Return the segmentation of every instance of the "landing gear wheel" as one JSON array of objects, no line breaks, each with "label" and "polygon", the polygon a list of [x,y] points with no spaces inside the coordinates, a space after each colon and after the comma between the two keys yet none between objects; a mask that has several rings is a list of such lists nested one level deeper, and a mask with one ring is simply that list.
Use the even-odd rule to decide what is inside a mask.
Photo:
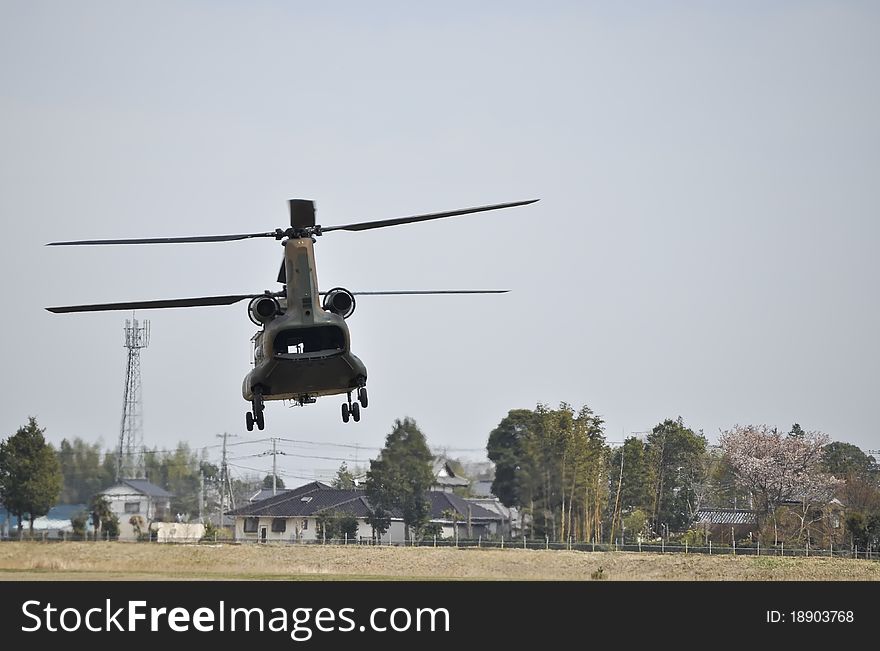
[{"label": "landing gear wheel", "polygon": [[254,420],[251,412],[247,412],[246,415],[246,426],[248,431],[253,431],[255,422]]},{"label": "landing gear wheel", "polygon": [[367,391],[366,387],[362,387],[358,389],[358,401],[365,410],[368,406],[368,398]]},{"label": "landing gear wheel", "polygon": [[263,413],[264,407],[264,403],[262,395],[262,388],[255,387],[251,402],[252,402],[252,413],[248,413],[247,418],[248,431],[253,431],[253,425],[255,422],[259,430],[263,430],[265,425]]},{"label": "landing gear wheel", "polygon": [[360,422],[360,405],[356,402],[351,405],[351,416],[355,422]]},{"label": "landing gear wheel", "polygon": [[351,413],[349,407],[348,403],[342,403],[342,419],[344,423],[348,423],[350,418]]}]

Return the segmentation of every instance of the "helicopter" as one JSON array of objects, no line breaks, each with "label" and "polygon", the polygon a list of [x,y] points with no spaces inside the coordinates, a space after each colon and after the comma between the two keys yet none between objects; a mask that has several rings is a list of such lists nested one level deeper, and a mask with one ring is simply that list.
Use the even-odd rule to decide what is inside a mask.
[{"label": "helicopter", "polygon": [[192,307],[229,305],[248,300],[247,312],[250,319],[260,330],[253,336],[253,369],[244,377],[241,396],[252,405],[245,417],[246,430],[265,429],[265,401],[286,400],[301,405],[315,403],[318,397],[345,394],[347,399],[341,406],[342,422],[359,421],[368,404],[366,365],[351,351],[349,328],[345,322],[355,311],[356,296],[373,295],[466,294],[498,294],[509,290],[439,290],[351,291],[340,286],[319,292],[314,251],[316,238],[333,231],[361,231],[532,204],[536,199],[326,227],[316,224],[314,200],[289,199],[290,227],[255,233],[182,237],[87,240],[51,242],[48,246],[155,244],[222,242],[259,238],[272,238],[282,243],[284,254],[277,280],[283,286],[281,290],[258,293],[84,305],[48,307],[50,313],[64,313]]}]

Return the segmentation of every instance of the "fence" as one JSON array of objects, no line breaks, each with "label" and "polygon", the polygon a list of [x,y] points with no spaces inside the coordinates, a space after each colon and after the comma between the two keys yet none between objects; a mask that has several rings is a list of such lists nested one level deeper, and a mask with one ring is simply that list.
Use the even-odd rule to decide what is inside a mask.
[{"label": "fence", "polygon": [[680,553],[684,554],[729,555],[782,557],[826,557],[880,560],[880,549],[872,547],[866,549],[857,547],[821,548],[786,547],[784,543],[768,546],[758,544],[750,545],[715,545],[711,543],[695,546],[685,544],[647,543],[626,543],[562,542],[543,539],[512,538],[504,539],[462,539],[429,537],[418,540],[377,542],[368,538],[354,539],[334,539],[287,542],[274,541],[262,544],[278,545],[305,544],[390,546],[437,547],[502,549],[563,550],[589,552]]},{"label": "fence", "polygon": [[[880,551],[877,547],[801,548],[786,547],[784,543],[767,546],[758,544],[740,545],[715,545],[711,543],[693,546],[687,544],[645,543],[607,543],[567,541],[563,542],[540,539],[516,538],[464,539],[430,537],[417,540],[389,540],[380,543],[369,538],[341,538],[291,541],[262,541],[250,538],[247,543],[280,546],[301,545],[331,545],[394,546],[503,549],[561,550],[588,552],[659,553],[787,557],[827,557],[860,559],[880,561]],[[0,542],[16,540],[50,543],[60,543],[70,541],[94,541],[94,537],[63,533],[57,537],[36,533],[32,538],[25,529],[19,538],[17,531],[4,538],[0,538]],[[220,538],[202,538],[198,543],[223,543],[240,544],[243,542]],[[99,536],[98,542],[117,541],[116,537],[105,536]],[[145,538],[137,542],[157,542],[154,534],[149,541]]]}]

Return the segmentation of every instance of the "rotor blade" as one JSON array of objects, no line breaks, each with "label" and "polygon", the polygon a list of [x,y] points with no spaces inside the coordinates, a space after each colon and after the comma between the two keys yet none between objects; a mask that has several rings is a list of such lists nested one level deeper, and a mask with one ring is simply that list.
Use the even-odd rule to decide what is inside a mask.
[{"label": "rotor blade", "polygon": [[96,245],[137,244],[159,244],[182,243],[216,242],[233,241],[262,237],[277,237],[276,232],[271,232],[206,236],[178,237],[152,238],[117,239],[66,241],[48,243],[46,246]]},{"label": "rotor blade", "polygon": [[70,306],[50,307],[44,309],[54,313],[92,312],[99,311],[128,310],[192,307],[230,305],[243,300],[263,295],[264,294],[247,294],[245,295],[233,295],[145,301]]},{"label": "rotor blade", "polygon": [[530,204],[539,200],[533,199],[531,200],[507,203],[435,213],[411,216],[382,220],[356,223],[338,226],[322,227],[320,231],[325,232],[336,230],[359,231],[403,224],[437,219],[461,215]]},{"label": "rotor blade", "polygon": [[[492,294],[507,293],[511,290],[400,290],[398,291],[366,291],[360,292],[356,291],[350,292],[354,295],[424,295],[447,294]],[[320,292],[321,296],[327,292]]]}]

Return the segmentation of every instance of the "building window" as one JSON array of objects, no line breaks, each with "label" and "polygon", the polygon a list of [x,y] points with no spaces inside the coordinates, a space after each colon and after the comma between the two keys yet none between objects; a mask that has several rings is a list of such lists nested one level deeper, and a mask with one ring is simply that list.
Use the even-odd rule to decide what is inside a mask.
[{"label": "building window", "polygon": [[286,519],[282,518],[273,518],[272,522],[271,527],[272,532],[286,532]]},{"label": "building window", "polygon": [[303,518],[302,523],[302,530],[307,530],[308,528],[308,520],[307,518]]},{"label": "building window", "polygon": [[140,502],[126,502],[124,505],[124,512],[127,514],[135,514],[140,512]]},{"label": "building window", "polygon": [[252,517],[244,519],[244,533],[256,533],[258,529],[258,518]]}]

